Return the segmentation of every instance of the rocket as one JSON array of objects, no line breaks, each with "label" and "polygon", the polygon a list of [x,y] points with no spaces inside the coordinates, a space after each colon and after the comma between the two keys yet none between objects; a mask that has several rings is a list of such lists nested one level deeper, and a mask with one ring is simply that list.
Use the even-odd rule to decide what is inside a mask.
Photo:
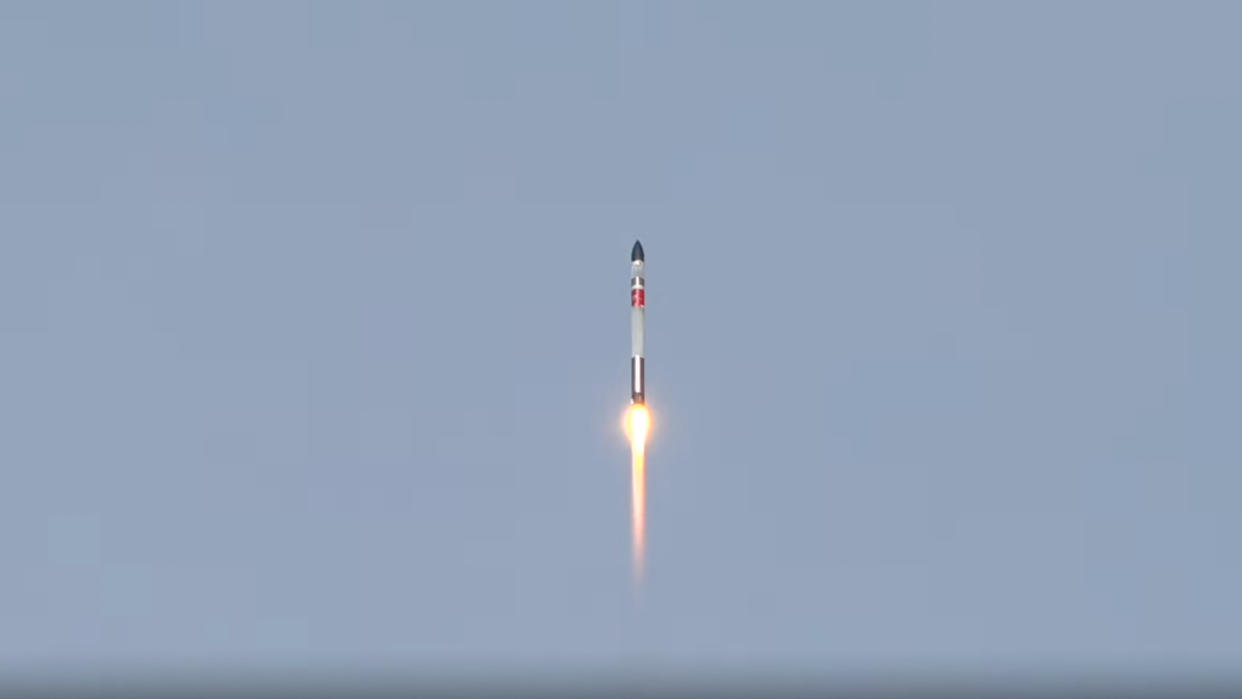
[{"label": "rocket", "polygon": [[640,241],[635,241],[631,255],[631,404],[645,404],[645,349],[644,345],[645,325],[645,266],[644,251]]}]

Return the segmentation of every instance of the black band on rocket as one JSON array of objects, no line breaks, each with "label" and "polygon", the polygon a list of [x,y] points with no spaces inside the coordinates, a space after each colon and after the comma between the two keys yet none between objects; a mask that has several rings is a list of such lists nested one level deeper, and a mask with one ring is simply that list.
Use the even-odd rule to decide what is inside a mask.
[{"label": "black band on rocket", "polygon": [[645,399],[645,358],[640,356],[631,358],[631,370],[632,402],[637,403],[643,403]]}]

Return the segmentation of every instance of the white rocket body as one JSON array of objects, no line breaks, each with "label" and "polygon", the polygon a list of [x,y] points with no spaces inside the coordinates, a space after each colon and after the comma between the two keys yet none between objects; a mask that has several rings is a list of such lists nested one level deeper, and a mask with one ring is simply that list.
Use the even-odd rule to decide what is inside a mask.
[{"label": "white rocket body", "polygon": [[641,244],[637,240],[632,251],[631,273],[631,401],[635,404],[645,403],[645,265],[644,254]]}]

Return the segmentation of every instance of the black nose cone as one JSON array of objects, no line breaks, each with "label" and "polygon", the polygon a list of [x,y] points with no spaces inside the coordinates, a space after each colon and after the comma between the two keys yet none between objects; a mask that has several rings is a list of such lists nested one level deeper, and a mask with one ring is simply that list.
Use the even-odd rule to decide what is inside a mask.
[{"label": "black nose cone", "polygon": [[644,261],[644,251],[640,241],[636,241],[632,249],[632,253],[631,258],[632,262],[639,261]]}]

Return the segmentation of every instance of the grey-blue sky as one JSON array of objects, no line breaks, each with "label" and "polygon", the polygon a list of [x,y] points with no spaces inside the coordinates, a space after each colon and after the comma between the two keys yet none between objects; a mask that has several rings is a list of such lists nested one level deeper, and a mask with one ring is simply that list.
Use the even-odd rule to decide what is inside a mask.
[{"label": "grey-blue sky", "polygon": [[[65,662],[527,660],[555,666],[623,658],[809,660],[818,663],[1102,664],[1145,661],[1235,664],[1242,656],[1242,515],[1238,510],[1242,384],[1236,262],[1242,249],[1242,6],[1236,3],[270,3],[9,3],[0,8],[0,439],[1,660]],[[638,601],[629,583],[628,460],[618,423],[627,395],[627,249],[637,236],[648,247],[650,396],[658,421],[650,459],[649,577]]]}]

